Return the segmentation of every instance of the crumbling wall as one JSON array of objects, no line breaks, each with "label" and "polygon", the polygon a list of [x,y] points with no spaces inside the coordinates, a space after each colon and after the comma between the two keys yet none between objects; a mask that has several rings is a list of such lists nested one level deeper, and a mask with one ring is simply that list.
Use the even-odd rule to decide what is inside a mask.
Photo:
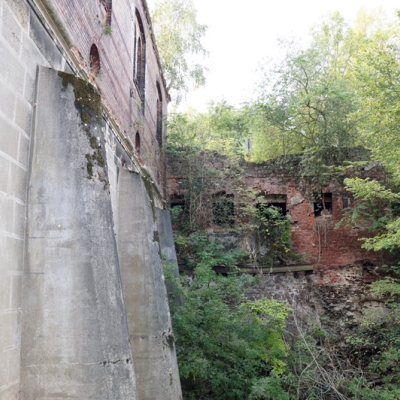
[{"label": "crumbling wall", "polygon": [[366,310],[379,309],[382,305],[382,301],[372,297],[368,289],[371,282],[381,279],[383,275],[382,268],[367,261],[353,264],[340,266],[335,271],[331,271],[331,279],[327,278],[322,282],[310,272],[265,273],[261,276],[260,283],[249,291],[247,295],[252,301],[265,297],[288,302],[295,311],[298,318],[303,319],[309,322],[314,320],[321,324],[331,335],[333,341],[340,343],[344,337],[354,332]]},{"label": "crumbling wall", "polygon": [[[341,175],[335,174],[330,182],[317,188],[313,183],[313,178],[300,174],[300,156],[293,155],[261,164],[242,162],[241,167],[245,176],[247,187],[254,191],[254,198],[246,201],[253,201],[256,207],[260,197],[266,199],[276,196],[284,199],[284,208],[292,228],[291,240],[293,250],[302,258],[293,261],[287,260],[289,264],[306,264],[314,266],[316,282],[334,283],[337,277],[333,272],[343,265],[348,265],[363,261],[381,262],[381,254],[363,249],[359,239],[370,235],[366,227],[361,225],[350,229],[343,225],[335,230],[335,225],[342,219],[345,208],[355,206],[355,201],[351,193],[346,191],[343,183],[346,173]],[[168,164],[168,174],[167,185],[171,201],[183,198],[187,192],[187,184],[188,178],[185,174],[190,170],[185,161],[170,157]],[[383,168],[374,163],[366,167],[356,167],[347,174],[355,173],[362,178],[384,179]],[[230,168],[230,160],[226,157],[214,154],[207,154],[207,167],[221,170]],[[236,236],[236,246],[245,248],[250,254],[254,253],[254,240],[250,237],[241,238]],[[357,148],[348,150],[347,159],[358,161],[368,157],[364,149]],[[323,215],[316,213],[316,204],[321,202],[321,194],[330,199],[329,210]],[[211,224],[208,229],[226,242],[227,228]],[[219,190],[224,190],[227,194],[234,193],[236,181],[227,179]],[[235,225],[240,226],[241,213],[235,210]],[[203,179],[213,181],[213,175],[204,175]],[[204,197],[211,199],[214,193],[208,191]],[[243,199],[235,200],[235,209]],[[229,248],[233,243],[227,243]],[[231,231],[236,229],[234,224]],[[281,261],[282,267],[286,263]]]}]

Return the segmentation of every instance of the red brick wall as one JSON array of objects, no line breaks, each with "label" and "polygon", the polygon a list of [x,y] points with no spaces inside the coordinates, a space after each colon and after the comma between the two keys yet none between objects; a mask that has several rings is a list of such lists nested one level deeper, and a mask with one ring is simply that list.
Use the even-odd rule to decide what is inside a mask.
[{"label": "red brick wall", "polygon": [[[334,181],[322,189],[322,193],[332,193],[332,206],[331,227],[325,232],[318,232],[315,227],[314,204],[312,184],[303,177],[297,176],[295,167],[291,173],[284,173],[268,163],[260,165],[249,163],[243,163],[247,186],[253,188],[257,195],[287,195],[286,210],[292,222],[292,241],[293,249],[304,257],[301,263],[309,263],[314,265],[315,272],[321,276],[325,283],[333,283],[341,277],[333,271],[338,270],[340,265],[348,265],[368,260],[377,263],[382,255],[361,248],[360,238],[368,235],[367,229],[360,227],[351,229],[341,226],[338,230],[333,227],[340,221],[343,215],[343,208],[354,205],[354,200],[351,193],[347,192],[342,185]],[[187,168],[181,160],[173,159],[168,164],[167,187],[170,196],[184,194],[185,172]],[[368,171],[357,171],[360,176],[380,179],[384,177],[382,168],[376,166]],[[223,168],[228,162],[226,158],[220,157],[217,161],[213,161],[211,166],[215,168]],[[226,192],[230,193],[229,187],[225,187]]]},{"label": "red brick wall", "polygon": [[[101,67],[100,73],[93,80],[100,90],[104,100],[119,126],[125,135],[130,137],[134,144],[136,132],[139,131],[141,139],[141,157],[143,161],[153,172],[155,178],[161,183],[161,179],[164,169],[159,154],[158,144],[156,139],[157,95],[156,82],[160,83],[163,100],[163,115],[167,114],[167,93],[163,83],[152,40],[144,7],[141,0],[114,0],[112,4],[111,34],[105,34],[105,9],[99,0],[52,0],[72,39],[74,48],[82,57],[82,63],[89,72],[90,58],[89,53],[93,43],[97,46],[100,55]],[[137,22],[135,15],[136,8],[139,12],[144,28],[146,47],[146,74],[144,114],[143,112],[137,86],[133,78],[134,26]]]}]

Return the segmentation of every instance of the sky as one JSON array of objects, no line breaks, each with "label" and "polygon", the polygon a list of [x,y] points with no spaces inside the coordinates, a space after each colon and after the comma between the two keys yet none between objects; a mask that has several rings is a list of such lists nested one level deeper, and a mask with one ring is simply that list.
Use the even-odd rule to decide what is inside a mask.
[{"label": "sky", "polygon": [[396,0],[337,0],[333,1],[319,0],[194,0],[198,13],[198,20],[208,26],[207,34],[204,40],[204,46],[209,52],[209,57],[203,60],[208,69],[206,86],[190,92],[185,103],[181,105],[182,111],[190,107],[198,111],[204,111],[209,100],[218,101],[224,99],[230,104],[237,106],[251,99],[254,95],[258,65],[266,57],[274,57],[279,56],[279,49],[276,42],[279,37],[293,37],[306,43],[310,28],[331,12],[339,11],[348,22],[355,18],[359,9],[364,6],[370,12],[381,6],[389,16],[394,16],[396,9],[400,9],[400,2]]}]

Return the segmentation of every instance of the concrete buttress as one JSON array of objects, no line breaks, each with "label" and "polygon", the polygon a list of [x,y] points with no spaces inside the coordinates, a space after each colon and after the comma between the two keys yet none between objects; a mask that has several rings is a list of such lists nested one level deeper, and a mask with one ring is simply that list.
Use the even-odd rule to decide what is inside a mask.
[{"label": "concrete buttress", "polygon": [[174,341],[172,330],[160,251],[159,234],[157,227],[157,209],[154,205],[151,186],[137,173],[122,169],[119,177],[118,200],[118,245],[125,304],[127,315],[132,353],[138,385],[138,394],[140,400],[177,400],[181,398],[181,390],[177,365]]},{"label": "concrete buttress", "polygon": [[27,237],[23,292],[21,379],[21,396],[22,400],[57,399],[102,400],[137,399],[136,388],[119,267],[105,160],[100,97],[92,85],[70,75],[39,66],[38,74],[34,128],[28,189]]}]

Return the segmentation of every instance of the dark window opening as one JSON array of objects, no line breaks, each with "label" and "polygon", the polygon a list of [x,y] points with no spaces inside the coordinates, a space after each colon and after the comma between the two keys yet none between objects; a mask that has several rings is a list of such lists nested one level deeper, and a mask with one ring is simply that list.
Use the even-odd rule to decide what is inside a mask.
[{"label": "dark window opening", "polygon": [[133,61],[133,79],[136,80],[137,62],[137,32],[135,27],[134,32],[134,44]]},{"label": "dark window opening", "polygon": [[216,225],[226,227],[233,227],[234,223],[234,194],[227,194],[224,192],[213,195],[213,223]]},{"label": "dark window opening", "polygon": [[281,213],[284,217],[287,213],[287,196],[285,195],[270,195],[266,196],[259,196],[257,199],[257,209],[261,210],[263,208],[267,208],[273,206],[280,210]]},{"label": "dark window opening", "polygon": [[139,156],[140,154],[141,144],[139,132],[136,133],[135,142],[135,149]]},{"label": "dark window opening", "polygon": [[314,198],[318,201],[314,201],[313,205],[314,211],[314,216],[317,217],[324,215],[332,215],[332,194],[330,193],[325,193],[323,194],[318,196],[314,196]]},{"label": "dark window opening", "polygon": [[103,6],[105,10],[106,14],[105,25],[109,27],[111,26],[111,18],[112,4],[112,0],[100,0],[100,2]]},{"label": "dark window opening", "polygon": [[184,196],[182,195],[174,195],[176,196],[172,196],[170,200],[170,208],[172,209],[177,207],[181,207],[182,209],[182,211],[185,207],[185,203]]},{"label": "dark window opening", "polygon": [[95,75],[96,77],[100,71],[100,58],[98,50],[96,45],[94,44],[92,44],[90,51],[90,69],[94,76]]},{"label": "dark window opening", "polygon": [[162,130],[163,117],[162,102],[161,91],[159,83],[157,82],[156,87],[157,85],[157,92],[158,96],[157,101],[157,117],[156,136],[159,147],[160,148],[162,147],[163,143],[162,133],[163,129]]},{"label": "dark window opening", "polygon": [[[138,10],[136,10],[136,17],[137,23],[139,30],[137,40],[136,37],[136,31],[135,34],[134,61],[133,59],[134,67],[134,78],[136,81],[138,87],[139,95],[143,105],[145,101],[145,81],[146,59],[146,47],[144,31],[143,24]],[[144,110],[144,107],[141,109]]]}]

